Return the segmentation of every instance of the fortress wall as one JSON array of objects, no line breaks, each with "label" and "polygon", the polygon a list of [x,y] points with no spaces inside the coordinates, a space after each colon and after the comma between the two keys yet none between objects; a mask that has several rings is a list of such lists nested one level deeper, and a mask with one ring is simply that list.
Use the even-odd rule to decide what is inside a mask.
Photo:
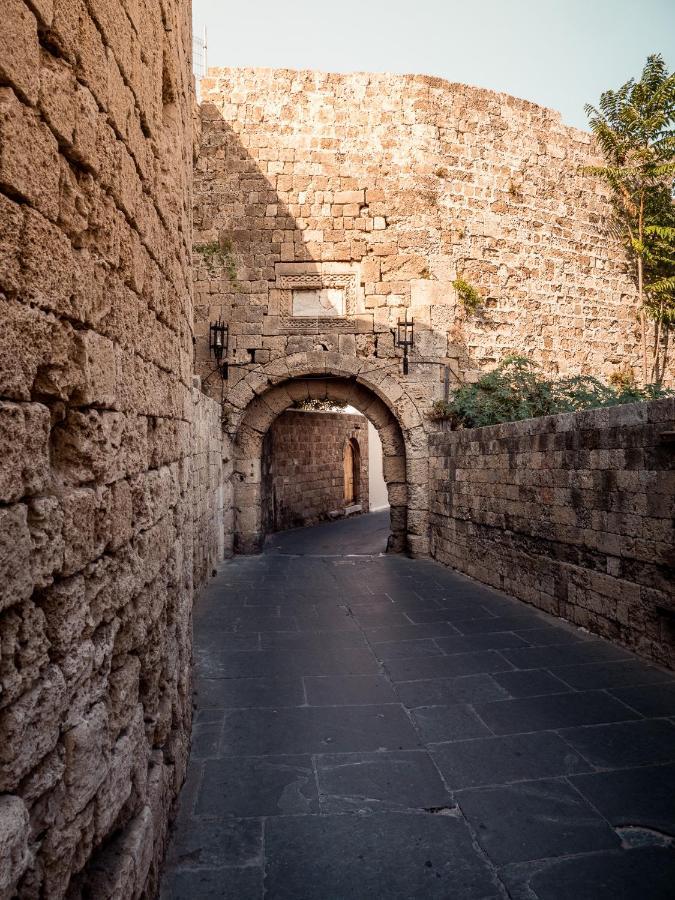
[{"label": "fortress wall", "polygon": [[[324,73],[265,69],[211,69],[202,84],[202,143],[195,176],[195,293],[198,357],[206,370],[204,337],[209,321],[221,315],[230,323],[230,389],[248,372],[273,359],[304,351],[327,350],[365,357],[400,379],[422,408],[441,395],[447,365],[450,384],[472,379],[510,353],[529,355],[548,372],[609,375],[627,363],[641,376],[636,291],[626,272],[625,254],[609,232],[610,205],[605,187],[579,170],[595,160],[589,134],[564,125],[558,113],[509,96],[423,76]],[[290,285],[329,286],[350,273],[356,280],[348,321],[304,323],[289,319]],[[406,308],[415,319],[416,333],[410,376],[401,379],[391,330]],[[468,315],[450,282],[461,275],[485,297],[476,314]],[[219,242],[227,249],[221,256],[212,252]]]},{"label": "fortress wall", "polygon": [[137,896],[154,890],[170,808],[185,772],[191,715],[191,611],[194,588],[193,556],[199,579],[217,550],[217,528],[194,530],[193,519],[202,497],[218,495],[218,461],[211,452],[210,473],[196,495],[193,471],[202,472],[209,453],[200,451],[194,468],[191,449],[199,434],[204,445],[220,434],[220,407],[204,398],[203,412],[195,421],[192,379],[191,194],[193,160],[190,3],[178,0],[3,0],[0,40],[0,498],[0,897]]}]

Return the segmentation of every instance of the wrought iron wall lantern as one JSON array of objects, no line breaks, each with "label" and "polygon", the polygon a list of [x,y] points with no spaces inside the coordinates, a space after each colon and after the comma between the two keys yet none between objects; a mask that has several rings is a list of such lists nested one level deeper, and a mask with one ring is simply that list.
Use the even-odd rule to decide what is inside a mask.
[{"label": "wrought iron wall lantern", "polygon": [[224,380],[228,378],[228,361],[222,362],[223,356],[227,356],[228,340],[228,325],[220,319],[215,322],[210,323],[209,330],[209,354],[215,358],[217,365],[216,369]]},{"label": "wrought iron wall lantern", "polygon": [[413,348],[414,340],[414,318],[408,319],[406,308],[403,320],[398,318],[396,332],[396,346],[403,349],[403,374],[407,375],[409,371],[408,351]]}]

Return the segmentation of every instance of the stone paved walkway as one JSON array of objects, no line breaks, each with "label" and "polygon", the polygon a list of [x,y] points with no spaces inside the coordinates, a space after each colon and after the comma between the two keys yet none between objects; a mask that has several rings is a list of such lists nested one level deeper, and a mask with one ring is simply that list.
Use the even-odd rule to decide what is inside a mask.
[{"label": "stone paved walkway", "polygon": [[[675,678],[628,653],[431,562],[392,557],[287,556],[278,551],[227,562],[195,609],[197,689],[193,752],[163,883],[163,900],[278,898],[301,900],[340,900],[350,898],[513,898],[517,900],[673,900],[675,884]],[[367,547],[367,518],[334,525],[333,555],[346,546],[353,553],[355,531]],[[287,539],[289,551],[325,542],[332,526],[319,526]]]}]

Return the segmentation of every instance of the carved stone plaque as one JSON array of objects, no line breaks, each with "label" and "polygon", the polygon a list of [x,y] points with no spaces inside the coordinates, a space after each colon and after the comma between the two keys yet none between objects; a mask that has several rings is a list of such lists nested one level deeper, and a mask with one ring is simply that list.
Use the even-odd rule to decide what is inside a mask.
[{"label": "carved stone plaque", "polygon": [[311,317],[315,318],[344,316],[346,307],[344,290],[337,288],[323,288],[319,289],[295,289],[292,293],[292,317]]},{"label": "carved stone plaque", "polygon": [[315,272],[303,274],[277,274],[276,285],[281,291],[280,314],[283,328],[295,332],[315,332],[319,330],[350,329],[354,327],[351,319],[356,311],[357,281],[357,273],[353,271],[340,273],[328,272]]}]

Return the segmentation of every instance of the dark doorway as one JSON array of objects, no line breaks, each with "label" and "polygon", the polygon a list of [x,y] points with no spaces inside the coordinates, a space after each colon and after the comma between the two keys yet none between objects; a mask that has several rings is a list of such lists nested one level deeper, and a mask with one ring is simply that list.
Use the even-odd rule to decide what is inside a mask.
[{"label": "dark doorway", "polygon": [[345,443],[343,460],[344,476],[344,495],[345,505],[352,505],[358,502],[360,491],[361,465],[360,464],[360,450],[358,442],[355,438],[351,438]]}]

